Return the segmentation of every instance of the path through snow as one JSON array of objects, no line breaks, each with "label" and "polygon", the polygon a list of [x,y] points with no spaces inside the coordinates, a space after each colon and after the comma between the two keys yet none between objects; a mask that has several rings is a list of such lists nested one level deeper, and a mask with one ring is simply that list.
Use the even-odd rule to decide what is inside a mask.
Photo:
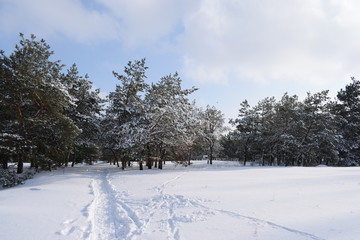
[{"label": "path through snow", "polygon": [[[122,190],[121,184],[117,185],[111,181],[112,175],[122,178],[117,171],[111,171],[102,165],[98,165],[90,184],[90,191],[95,197],[88,206],[88,225],[82,236],[86,239],[95,240],[120,239],[160,239],[158,238],[166,239],[181,240],[181,228],[195,222],[204,222],[209,218],[229,219],[230,223],[244,225],[250,225],[255,229],[253,235],[255,238],[259,227],[272,229],[277,232],[283,232],[282,235],[293,235],[307,239],[320,240],[324,239],[309,233],[278,224],[273,222],[222,209],[213,208],[206,205],[207,200],[191,199],[182,195],[166,193],[166,189],[169,184],[174,184],[189,171],[186,171],[177,173],[159,184],[147,184],[148,189],[151,193],[151,197],[140,199],[133,198],[128,190]],[[68,230],[64,229],[61,231],[65,232]]]}]

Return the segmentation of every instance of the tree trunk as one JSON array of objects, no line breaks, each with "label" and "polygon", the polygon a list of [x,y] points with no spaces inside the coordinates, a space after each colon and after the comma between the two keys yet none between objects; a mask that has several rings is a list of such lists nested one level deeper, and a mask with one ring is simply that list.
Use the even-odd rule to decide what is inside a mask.
[{"label": "tree trunk", "polygon": [[31,157],[30,160],[30,168],[35,168],[35,162],[33,157]]},{"label": "tree trunk", "polygon": [[119,161],[115,152],[113,149],[110,149],[114,157],[114,166],[116,162],[118,168],[119,166],[120,168]]},{"label": "tree trunk", "polygon": [[272,153],[270,156],[270,166],[274,166],[274,157]]},{"label": "tree trunk", "polygon": [[69,151],[67,155],[67,157],[65,163],[65,167],[68,167],[68,165],[70,158],[71,152]]},{"label": "tree trunk", "polygon": [[71,167],[74,167],[75,163],[76,159],[75,161],[76,158],[74,154],[73,153],[70,157],[69,161],[71,161],[72,162]]},{"label": "tree trunk", "polygon": [[191,159],[192,153],[191,149],[190,149],[188,157],[188,161],[187,165],[190,166],[191,164]]},{"label": "tree trunk", "polygon": [[8,169],[8,157],[4,155],[2,157],[2,169]]},{"label": "tree trunk", "polygon": [[139,166],[140,170],[143,170],[143,161],[141,159],[139,162]]},{"label": "tree trunk", "polygon": [[7,157],[3,156],[2,163],[2,169],[8,169],[8,161]]},{"label": "tree trunk", "polygon": [[160,152],[160,158],[161,160],[159,161],[162,161],[161,168],[164,163],[165,166],[165,159],[166,149],[162,149]]},{"label": "tree trunk", "polygon": [[161,169],[162,169],[162,161],[163,163],[162,159],[160,159],[158,164],[158,168]]},{"label": "tree trunk", "polygon": [[123,159],[121,161],[122,165],[121,163],[122,167],[122,170],[125,170],[126,166],[126,161],[127,160]]},{"label": "tree trunk", "polygon": [[212,165],[213,155],[213,146],[210,146],[210,150],[209,148],[210,152],[209,161],[210,165]]},{"label": "tree trunk", "polygon": [[149,169],[153,168],[152,167],[152,163],[150,158],[151,154],[150,147],[151,146],[147,145],[147,154],[146,165],[148,168]]},{"label": "tree trunk", "polygon": [[17,174],[19,174],[23,173],[23,161],[22,156],[18,156],[18,161],[17,170]]},{"label": "tree trunk", "polygon": [[148,168],[148,169],[152,169],[152,162],[150,158],[148,156],[147,160],[147,164],[146,164]]},{"label": "tree trunk", "polygon": [[247,152],[247,148],[245,145],[244,154],[244,165],[245,167],[248,159],[247,158],[248,153],[247,155],[248,150]]}]

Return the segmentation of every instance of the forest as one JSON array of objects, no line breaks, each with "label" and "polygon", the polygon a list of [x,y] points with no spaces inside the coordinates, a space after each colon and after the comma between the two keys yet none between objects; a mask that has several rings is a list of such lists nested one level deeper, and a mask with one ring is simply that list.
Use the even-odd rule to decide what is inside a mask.
[{"label": "forest", "polygon": [[358,166],[360,162],[360,106],[360,84],[359,80],[352,78],[349,84],[338,92],[336,100],[331,100],[326,90],[315,94],[307,93],[307,97],[301,102],[297,95],[289,96],[286,92],[279,101],[272,97],[265,98],[252,107],[246,100],[241,103],[238,118],[231,121],[236,128],[221,139],[222,150],[224,155],[244,161],[244,165],[249,161],[256,161],[261,165],[300,166],[315,166],[319,165],[338,166]]},{"label": "forest", "polygon": [[252,107],[246,100],[241,102],[238,118],[231,120],[232,129],[226,128],[224,115],[214,107],[200,108],[190,97],[198,88],[183,89],[181,79],[178,73],[166,75],[157,81],[150,81],[146,75],[147,68],[145,59],[130,61],[124,68],[122,73],[113,71],[116,87],[104,100],[100,95],[100,89],[94,89],[89,76],[80,76],[76,63],[68,68],[58,60],[54,60],[54,53],[44,39],[39,40],[32,34],[28,39],[20,33],[20,40],[10,55],[0,52],[0,157],[2,169],[8,169],[9,164],[16,163],[18,173],[22,173],[24,162],[30,163],[31,168],[47,170],[79,163],[91,163],[100,159],[104,160],[124,169],[136,161],[142,171],[144,166],[161,168],[166,161],[173,161],[186,165],[192,160],[207,155],[209,165],[213,159],[231,159],[247,163],[257,163],[261,165],[294,166],[312,166],[323,164],[334,166],[352,166],[360,164],[360,110],[359,106],[360,94],[360,82],[354,77],[337,95],[337,99],[330,99],[327,91],[307,95],[304,100],[299,100],[298,96],[285,93],[279,101],[272,97],[265,98]]}]

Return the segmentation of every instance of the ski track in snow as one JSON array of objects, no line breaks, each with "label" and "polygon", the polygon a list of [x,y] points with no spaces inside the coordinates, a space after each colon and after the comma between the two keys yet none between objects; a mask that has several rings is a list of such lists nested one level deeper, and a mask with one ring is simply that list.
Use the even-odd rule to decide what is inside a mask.
[{"label": "ski track in snow", "polygon": [[94,198],[88,208],[88,223],[89,221],[88,231],[84,235],[85,239],[95,240],[108,239],[115,239],[117,236],[117,218],[119,214],[117,214],[117,210],[114,204],[114,198],[109,189],[108,185],[106,183],[106,173],[102,173],[97,177],[92,180],[90,185],[94,195]]},{"label": "ski track in snow", "polygon": [[93,180],[92,186],[94,191],[94,199],[90,206],[89,215],[90,231],[88,239],[91,240],[125,239],[132,239],[133,236],[139,234],[139,229],[141,229],[141,224],[135,212],[123,202],[118,200],[118,193],[113,188],[109,180],[109,172],[101,173],[98,178]]},{"label": "ski track in snow", "polygon": [[[246,221],[251,224],[255,225],[254,234],[256,237],[259,225],[263,227],[267,226],[274,229],[287,232],[304,237],[305,239],[320,240],[324,239],[309,233],[304,232],[274,223],[273,222],[221,209],[212,208],[205,205],[203,200],[195,200],[187,198],[181,195],[167,194],[165,192],[167,185],[181,178],[186,172],[164,182],[159,186],[153,188],[155,194],[152,198],[145,200],[137,201],[129,197],[127,192],[121,192],[117,191],[115,186],[111,183],[109,170],[102,170],[102,172],[97,174],[91,181],[89,186],[90,190],[89,194],[93,194],[93,200],[81,210],[82,215],[87,218],[87,226],[76,226],[77,219],[69,219],[63,222],[63,229],[55,233],[59,235],[68,236],[77,233],[81,236],[81,239],[92,240],[110,240],[115,239],[128,240],[141,239],[142,234],[146,232],[159,230],[158,231],[167,233],[167,239],[176,240],[181,240],[181,231],[178,224],[204,221],[209,217],[218,214],[222,214],[240,221]],[[191,214],[181,214],[181,209],[192,210]]]}]

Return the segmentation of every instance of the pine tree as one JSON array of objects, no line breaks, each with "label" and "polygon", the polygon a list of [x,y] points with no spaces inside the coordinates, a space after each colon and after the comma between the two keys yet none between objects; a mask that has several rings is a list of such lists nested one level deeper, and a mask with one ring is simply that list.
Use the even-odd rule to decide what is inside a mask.
[{"label": "pine tree", "polygon": [[[299,120],[296,122],[295,127],[297,134],[296,136],[298,140],[296,161],[298,165],[315,165],[321,163],[323,158],[336,158],[335,150],[330,148],[330,146],[336,147],[336,132],[334,132],[335,125],[334,118],[329,112],[328,106],[329,102],[328,91],[324,91],[313,94],[308,93],[308,95],[303,102],[298,112]],[[327,149],[327,151],[320,154],[322,149]],[[324,155],[326,152],[328,156]]]},{"label": "pine tree", "polygon": [[257,128],[257,124],[259,121],[259,116],[254,108],[250,106],[247,100],[244,100],[240,105],[239,113],[238,118],[233,121],[233,125],[235,125],[237,130],[239,134],[239,143],[241,147],[239,152],[241,152],[242,158],[244,162],[244,165],[254,157],[255,153],[255,148],[257,135],[258,133]]},{"label": "pine tree", "polygon": [[279,165],[295,165],[295,158],[298,143],[298,139],[296,138],[297,132],[295,128],[295,124],[299,121],[298,114],[297,114],[300,108],[300,103],[297,95],[289,96],[286,92],[278,103],[277,101],[275,105],[274,130],[275,129],[273,138],[274,142],[274,147],[277,161]]},{"label": "pine tree", "polygon": [[206,143],[208,152],[209,154],[209,158],[208,163],[211,164],[213,160],[215,147],[218,142],[220,139],[221,133],[225,130],[224,125],[224,117],[220,110],[217,110],[213,105],[212,107],[208,106],[207,106],[205,110],[201,113],[200,117],[201,121],[201,128],[199,132],[201,137],[203,138]]},{"label": "pine tree", "polygon": [[[18,160],[18,173],[22,173],[23,160],[30,160],[33,166],[38,166],[51,169],[54,164],[58,164],[64,160],[63,151],[70,146],[78,133],[78,130],[72,121],[64,114],[64,110],[74,103],[74,99],[70,96],[65,86],[61,83],[60,78],[62,66],[59,61],[51,61],[50,59],[53,54],[49,45],[42,39],[38,42],[35,36],[31,35],[30,39],[26,39],[20,34],[21,39],[19,45],[16,45],[14,52],[8,57],[1,53],[1,75],[2,79],[1,84],[1,98],[2,112],[4,112],[9,119],[1,124],[4,129],[3,134],[12,135],[11,141],[11,145],[14,149],[11,155]],[[21,138],[21,144],[18,143]]]},{"label": "pine tree", "polygon": [[[184,162],[186,161],[185,155],[189,152],[192,145],[195,139],[196,117],[194,104],[189,101],[188,96],[198,89],[194,88],[188,89],[182,89],[182,81],[178,74],[176,73],[161,78],[159,82],[152,84],[146,96],[145,100],[147,112],[148,126],[147,128],[148,136],[147,150],[149,155],[155,155],[161,159],[160,164],[165,157],[165,155],[171,156],[173,160]],[[147,167],[151,167],[151,162],[149,162]]]},{"label": "pine tree", "polygon": [[82,162],[84,161],[90,164],[96,159],[99,158],[100,150],[99,144],[100,128],[99,124],[101,111],[102,111],[102,105],[104,101],[99,97],[100,91],[99,89],[92,90],[92,82],[88,80],[88,76],[82,77],[80,76],[76,65],[74,63],[64,76],[63,74],[62,80],[63,84],[67,87],[70,94],[75,100],[74,104],[67,109],[66,114],[72,119],[75,124],[82,132],[76,137],[74,144],[69,150],[68,157],[73,162],[72,167],[75,162]]},{"label": "pine tree", "polygon": [[272,166],[274,164],[276,139],[275,134],[276,129],[274,124],[275,120],[275,107],[276,101],[274,97],[268,98],[268,97],[258,102],[258,103],[254,108],[257,113],[258,119],[256,126],[257,129],[256,146],[253,148],[256,149],[258,157],[261,161],[264,166],[267,158],[268,162]]},{"label": "pine tree", "polygon": [[105,143],[104,148],[111,151],[119,167],[119,157],[121,160],[123,170],[126,166],[126,161],[128,161],[131,156],[131,149],[135,147],[142,142],[142,126],[144,119],[143,95],[149,85],[145,83],[146,73],[145,59],[142,60],[133,62],[130,61],[124,70],[125,75],[121,75],[113,71],[114,76],[121,82],[116,87],[115,91],[110,93],[108,97],[109,101],[109,106],[106,111],[106,115],[102,122],[106,133],[104,136]]},{"label": "pine tree", "polygon": [[350,165],[359,165],[360,163],[360,122],[360,81],[354,78],[351,78],[352,82],[338,92],[337,97],[340,103],[335,103],[333,109],[334,113],[341,117],[342,121],[340,127],[342,136],[344,140],[344,145],[340,149],[340,157],[342,158],[343,164]]}]

